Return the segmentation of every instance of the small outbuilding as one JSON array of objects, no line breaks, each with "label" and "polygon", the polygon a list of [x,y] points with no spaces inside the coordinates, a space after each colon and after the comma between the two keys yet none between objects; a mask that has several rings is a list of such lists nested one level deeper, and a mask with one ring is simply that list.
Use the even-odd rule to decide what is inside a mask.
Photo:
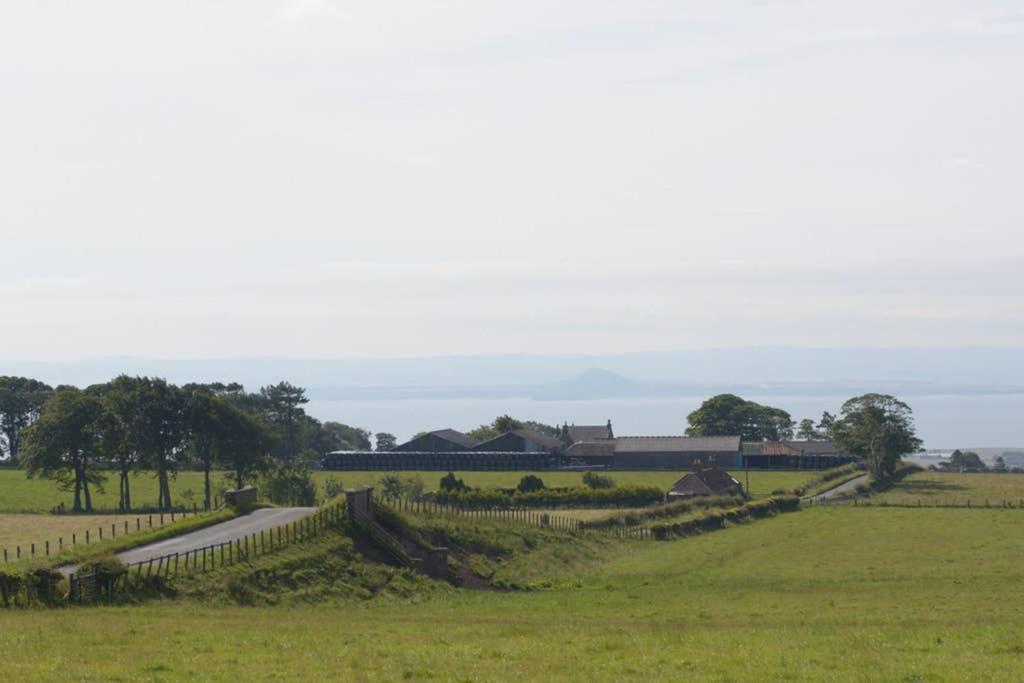
[{"label": "small outbuilding", "polygon": [[746,496],[741,484],[724,469],[713,465],[688,474],[676,482],[668,492],[666,497],[669,502],[696,496],[719,495]]}]

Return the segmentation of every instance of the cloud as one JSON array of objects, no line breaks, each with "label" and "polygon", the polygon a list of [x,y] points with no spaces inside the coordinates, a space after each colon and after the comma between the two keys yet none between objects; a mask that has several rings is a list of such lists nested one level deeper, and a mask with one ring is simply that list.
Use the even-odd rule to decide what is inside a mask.
[{"label": "cloud", "polygon": [[293,23],[328,17],[338,18],[346,16],[342,11],[329,0],[285,0],[278,10],[276,16],[281,20],[288,23]]}]

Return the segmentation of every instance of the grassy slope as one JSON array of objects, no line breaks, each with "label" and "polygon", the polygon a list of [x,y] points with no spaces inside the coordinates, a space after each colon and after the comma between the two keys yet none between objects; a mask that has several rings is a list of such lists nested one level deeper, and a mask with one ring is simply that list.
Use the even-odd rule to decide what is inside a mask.
[{"label": "grassy slope", "polygon": [[999,505],[1005,500],[1017,507],[1024,498],[1024,474],[949,473],[931,472],[920,472],[911,475],[895,484],[889,489],[875,496],[873,501],[915,505],[920,501],[922,505],[956,504],[965,506],[968,500],[975,505],[983,505],[987,499],[991,505]]},{"label": "grassy slope", "polygon": [[[72,497],[70,493],[59,491],[51,480],[28,479],[22,470],[0,469],[0,512],[47,512],[62,502],[70,508]],[[314,476],[323,495],[323,487],[328,478],[338,480],[348,487],[376,484],[386,473],[420,477],[428,490],[436,489],[443,472],[376,472],[315,472]],[[788,472],[754,471],[749,474],[752,493],[758,496],[769,495],[773,489],[793,489],[815,476],[814,472]],[[177,503],[188,507],[202,501],[203,481],[201,472],[180,472],[171,483],[172,498]],[[684,473],[682,472],[612,472],[611,476],[621,485],[653,485],[667,489]],[[459,476],[472,486],[515,486],[527,472],[459,472]],[[138,473],[132,480],[133,502],[138,506],[154,506],[157,499],[156,479],[149,473]],[[117,505],[118,489],[116,478],[110,478],[104,492],[93,491],[94,507],[112,511]],[[547,485],[554,486],[581,485],[581,474],[570,472],[538,472]],[[216,493],[230,486],[223,473],[215,473],[212,479]],[[742,472],[735,472],[736,477],[745,484],[746,475]]]},{"label": "grassy slope", "polygon": [[629,552],[552,589],[532,593],[463,591],[430,597],[423,602],[382,600],[360,603],[360,607],[213,608],[197,603],[159,603],[138,607],[0,613],[1,672],[9,679],[65,679],[69,670],[82,680],[174,680],[189,677],[384,680],[643,680],[691,677],[722,680],[804,679],[879,680],[1017,680],[1024,669],[1023,617],[1024,573],[1018,554],[1024,539],[1024,518],[1019,511],[991,510],[817,508],[683,541],[630,545]]}]

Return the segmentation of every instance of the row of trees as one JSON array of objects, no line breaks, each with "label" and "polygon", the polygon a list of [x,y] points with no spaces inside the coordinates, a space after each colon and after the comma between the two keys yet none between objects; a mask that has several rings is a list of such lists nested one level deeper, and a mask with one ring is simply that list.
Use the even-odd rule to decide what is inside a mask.
[{"label": "row of trees", "polygon": [[[810,419],[801,420],[796,435],[802,439],[829,438],[844,451],[862,457],[873,476],[882,477],[893,473],[902,455],[920,450],[921,442],[916,435],[912,412],[907,404],[890,395],[871,393],[846,400],[837,416],[825,412],[817,425]],[[708,399],[688,416],[689,426],[686,431],[687,436],[739,436],[748,441],[773,441],[791,439],[794,433],[794,422],[789,413],[781,409],[756,403],[731,394],[721,394]]]},{"label": "row of trees", "polygon": [[73,492],[73,511],[92,511],[92,487],[101,487],[111,469],[119,474],[119,511],[132,510],[131,476],[140,470],[152,471],[158,482],[158,508],[169,509],[172,505],[169,481],[180,468],[191,467],[204,471],[204,506],[209,508],[212,500],[211,471],[222,468],[232,472],[236,487],[272,466],[297,467],[333,450],[370,448],[370,432],[336,422],[321,423],[306,414],[303,406],[308,400],[303,389],[284,382],[249,393],[238,383],[187,384],[179,387],[157,378],[120,376],[112,381],[82,389],[70,386],[50,387],[33,379],[0,377],[0,428],[3,434],[3,448],[12,463],[23,465],[29,475],[55,479],[62,489]]}]

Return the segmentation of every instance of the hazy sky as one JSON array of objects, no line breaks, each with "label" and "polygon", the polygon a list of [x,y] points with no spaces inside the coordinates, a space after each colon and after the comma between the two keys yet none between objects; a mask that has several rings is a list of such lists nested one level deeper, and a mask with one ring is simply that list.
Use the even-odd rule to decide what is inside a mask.
[{"label": "hazy sky", "polygon": [[0,359],[68,359],[93,356],[415,355],[488,352],[608,352],[732,345],[1012,345],[1024,340],[1024,133],[1024,9],[1019,1],[827,2],[535,1],[397,2],[286,1],[64,2],[0,2]]}]

